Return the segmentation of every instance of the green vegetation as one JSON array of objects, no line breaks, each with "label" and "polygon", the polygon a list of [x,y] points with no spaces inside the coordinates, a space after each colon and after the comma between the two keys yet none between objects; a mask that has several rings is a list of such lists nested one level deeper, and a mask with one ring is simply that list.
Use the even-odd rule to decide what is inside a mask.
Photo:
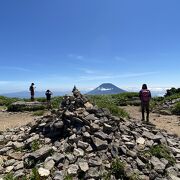
[{"label": "green vegetation", "polygon": [[15,106],[11,104],[7,106],[7,110],[11,112],[16,112],[31,111],[36,111],[43,110],[47,107],[45,105],[31,106],[33,107],[29,106],[30,107],[23,105],[25,106],[21,105],[17,105]]},{"label": "green vegetation", "polygon": [[125,176],[125,172],[124,167],[125,169],[125,164],[117,158],[118,159],[115,159],[112,163],[111,170],[112,168],[111,172],[113,176],[114,175],[116,179],[124,178]]},{"label": "green vegetation", "polygon": [[42,180],[42,179],[39,174],[37,169],[35,168],[32,169],[32,174],[31,174],[29,179],[32,180]]},{"label": "green vegetation", "polygon": [[167,90],[166,95],[165,93],[165,97],[174,96],[172,95],[180,94],[180,88],[177,88],[177,89],[173,87],[173,88]]},{"label": "green vegetation", "polygon": [[175,158],[173,158],[170,154],[170,152],[167,147],[161,144],[161,145],[152,146],[150,149],[150,150],[144,152],[144,154],[157,157],[158,158],[165,158],[167,161],[168,159],[168,161],[170,165],[174,165],[175,163]]},{"label": "green vegetation", "polygon": [[33,116],[43,116],[45,112],[45,110],[37,110],[39,111],[35,111],[33,114]]},{"label": "green vegetation", "polygon": [[129,117],[128,113],[124,110],[118,107],[115,102],[111,95],[103,95],[101,96],[90,96],[88,97],[92,103],[97,105],[100,108],[105,108],[109,109],[110,112],[114,115],[120,117],[127,117],[127,118]]},{"label": "green vegetation", "polygon": [[0,96],[0,106],[7,106],[13,103],[14,102],[21,100],[18,98],[10,98],[2,96]]},{"label": "green vegetation", "polygon": [[31,150],[34,151],[38,150],[40,147],[40,141],[38,140],[34,140],[31,144]]},{"label": "green vegetation", "polygon": [[180,115],[180,102],[178,102],[178,104],[177,102],[173,108],[172,108],[171,112],[176,115]]},{"label": "green vegetation", "polygon": [[73,176],[68,174],[62,179],[67,180],[73,180]]},{"label": "green vegetation", "polygon": [[53,108],[59,108],[60,103],[61,104],[63,97],[61,96],[56,96],[58,97],[53,97],[51,101],[51,104]]},{"label": "green vegetation", "polygon": [[128,176],[127,175],[125,171],[125,163],[120,160],[120,159],[117,158],[113,160],[111,166],[111,170],[103,174],[102,177],[103,180],[109,180],[111,179],[111,175],[115,176],[116,179],[120,179],[124,180],[122,179],[131,180],[140,180],[139,175],[136,173],[132,173],[132,175]]},{"label": "green vegetation", "polygon": [[2,179],[7,180],[15,180],[17,179],[13,178],[13,174],[11,173],[9,173]]}]

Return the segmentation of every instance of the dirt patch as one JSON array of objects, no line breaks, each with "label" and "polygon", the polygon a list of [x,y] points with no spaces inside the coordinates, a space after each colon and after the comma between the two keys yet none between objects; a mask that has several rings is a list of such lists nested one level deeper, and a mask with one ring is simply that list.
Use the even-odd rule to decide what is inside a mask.
[{"label": "dirt patch", "polygon": [[[162,115],[155,113],[150,113],[150,122],[156,125],[157,128],[166,130],[167,132],[171,134],[175,134],[179,136],[180,138],[180,116],[172,115]],[[130,115],[131,118],[137,120],[141,120],[141,114],[140,107],[134,106],[127,106],[123,107],[120,107],[126,110]]]},{"label": "dirt patch", "polygon": [[30,122],[32,122],[35,118],[36,117],[31,114],[33,113],[27,112],[17,112],[19,113],[6,112],[0,111],[0,131],[4,131],[8,128],[20,127],[21,126],[28,124]]}]

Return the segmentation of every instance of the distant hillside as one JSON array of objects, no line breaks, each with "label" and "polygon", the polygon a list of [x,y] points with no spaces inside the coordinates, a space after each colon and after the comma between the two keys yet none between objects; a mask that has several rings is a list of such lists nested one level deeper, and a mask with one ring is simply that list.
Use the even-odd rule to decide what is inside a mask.
[{"label": "distant hillside", "polygon": [[110,83],[104,83],[100,85],[100,86],[89,92],[86,94],[93,95],[100,95],[113,94],[117,94],[121,93],[126,92],[125,90],[121,89],[114,85]]},{"label": "distant hillside", "polygon": [[[20,92],[16,92],[10,93],[0,94],[3,96],[10,97],[10,98],[14,97],[21,98],[30,98],[30,93],[27,91],[24,91]],[[35,97],[45,97],[45,92],[41,91],[37,91],[36,93],[35,91]],[[71,93],[69,92],[71,91],[67,92],[53,92],[53,96],[61,96],[67,94]]]}]

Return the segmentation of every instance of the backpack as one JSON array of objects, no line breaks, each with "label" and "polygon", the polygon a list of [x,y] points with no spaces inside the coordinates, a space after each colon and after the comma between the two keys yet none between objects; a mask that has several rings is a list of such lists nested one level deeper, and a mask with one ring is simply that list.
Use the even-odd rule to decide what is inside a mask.
[{"label": "backpack", "polygon": [[150,91],[146,89],[142,89],[144,90],[141,90],[141,100],[145,102],[148,102],[150,99]]}]

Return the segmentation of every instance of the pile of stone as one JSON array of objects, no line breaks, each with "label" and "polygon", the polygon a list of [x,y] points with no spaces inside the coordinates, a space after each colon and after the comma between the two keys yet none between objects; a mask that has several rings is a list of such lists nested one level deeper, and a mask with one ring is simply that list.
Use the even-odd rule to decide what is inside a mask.
[{"label": "pile of stone", "polygon": [[167,100],[162,104],[156,106],[154,110],[153,111],[153,112],[158,113],[164,115],[172,115],[173,113],[172,114],[172,109],[173,109],[176,103],[180,102],[180,98],[176,98],[178,99]]},{"label": "pile of stone", "polygon": [[[38,176],[48,180],[62,180],[68,177],[74,180],[79,179],[87,179],[91,180],[100,179],[117,179],[114,171],[123,172],[122,180],[123,179],[161,180],[159,179],[167,180],[169,179],[176,180],[180,179],[180,138],[168,134],[164,131],[157,130],[154,126],[142,124],[141,122],[126,121],[121,118],[113,116],[108,110],[94,106],[75,88],[73,90],[73,96],[65,96],[59,110],[54,110],[51,115],[45,116],[26,126],[14,129],[4,132],[0,135],[0,178],[5,176],[10,173],[19,179],[23,177],[31,177],[36,169]],[[173,164],[171,160],[148,154],[151,147],[162,144],[168,148],[170,156],[175,160]],[[117,158],[123,163],[123,170],[118,171],[118,168],[112,167],[112,162],[117,162]]]}]

